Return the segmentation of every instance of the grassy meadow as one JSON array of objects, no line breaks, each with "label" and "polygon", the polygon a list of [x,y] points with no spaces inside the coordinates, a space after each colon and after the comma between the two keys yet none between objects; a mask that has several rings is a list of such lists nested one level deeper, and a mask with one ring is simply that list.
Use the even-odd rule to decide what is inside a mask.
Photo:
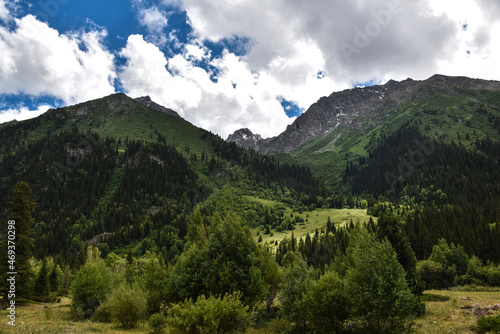
[{"label": "grassy meadow", "polygon": [[[476,324],[477,318],[472,314],[468,314],[469,309],[461,309],[461,307],[478,305],[480,307],[489,307],[500,303],[500,289],[490,288],[490,291],[469,291],[447,290],[436,290],[426,291],[425,293],[436,294],[449,297],[449,300],[441,302],[437,301],[433,301],[425,302],[426,306],[426,315],[415,320],[417,333],[439,334],[444,333],[475,333],[471,328]],[[499,315],[500,311],[492,311],[493,315]]]},{"label": "grassy meadow", "polygon": [[[272,230],[272,234],[264,234],[264,228],[261,226],[251,229],[255,241],[258,242],[259,236],[263,236],[261,243],[268,243],[270,247],[275,247],[275,242],[278,241],[278,245],[285,237],[291,238],[292,232],[297,239],[304,237],[308,234],[314,234],[316,229],[320,230],[326,228],[328,217],[336,227],[343,227],[353,221],[355,224],[368,222],[370,218],[365,209],[317,209],[310,211],[300,213],[298,212],[294,212],[292,208],[286,207],[285,216],[300,216],[305,222],[297,223],[294,231],[286,230],[280,231]],[[279,203],[274,201],[252,198],[265,205],[272,206]],[[376,222],[376,217],[371,218]]]},{"label": "grassy meadow", "polygon": [[[128,330],[121,329],[118,325],[111,323],[105,323],[93,322],[89,320],[76,322],[71,320],[70,313],[70,299],[66,297],[59,303],[47,305],[43,303],[31,303],[16,309],[16,328],[6,325],[7,317],[7,310],[0,311],[0,316],[2,320],[0,324],[0,333],[20,333],[24,334],[33,333],[54,334],[73,333],[77,334],[92,333],[152,333],[146,321],[141,322],[137,328]],[[487,291],[460,291],[460,289],[448,290],[434,290],[426,291],[425,294],[434,294],[449,297],[447,301],[426,301],[426,314],[414,320],[415,333],[437,334],[446,333],[474,333],[473,328],[477,320],[476,316],[467,313],[469,309],[464,309],[460,307],[477,305],[481,307],[486,307],[500,304],[500,289],[493,288]],[[290,323],[284,319],[277,318],[268,322],[264,322],[252,328],[246,329],[244,333],[250,334],[288,332],[291,328]],[[500,315],[500,310],[492,311],[492,315]]]},{"label": "grassy meadow", "polygon": [[120,333],[150,333],[147,321],[140,323],[138,328],[129,330],[120,329],[116,324],[95,322],[89,320],[76,322],[71,320],[70,308],[71,300],[67,297],[61,299],[60,303],[49,304],[41,303],[32,303],[16,308],[16,327],[5,324],[9,319],[5,310],[0,311],[0,316],[2,320],[0,323],[0,333],[5,334],[9,333],[24,334],[38,333],[49,334],[64,334],[69,333],[74,334],[101,333],[119,334]]}]

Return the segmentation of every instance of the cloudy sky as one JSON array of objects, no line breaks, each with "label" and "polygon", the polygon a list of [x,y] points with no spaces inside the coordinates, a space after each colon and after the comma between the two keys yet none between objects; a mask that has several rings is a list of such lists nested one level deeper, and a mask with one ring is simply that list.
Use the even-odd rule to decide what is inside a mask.
[{"label": "cloudy sky", "polygon": [[243,126],[266,137],[277,135],[300,114],[321,97],[343,89],[383,83],[390,79],[425,79],[436,73],[500,80],[500,1],[496,0],[263,0],[42,0],[34,1],[0,0],[0,122],[35,117],[49,108],[65,106],[121,92],[133,97],[148,95],[155,101],[180,113],[186,120],[225,137]]}]

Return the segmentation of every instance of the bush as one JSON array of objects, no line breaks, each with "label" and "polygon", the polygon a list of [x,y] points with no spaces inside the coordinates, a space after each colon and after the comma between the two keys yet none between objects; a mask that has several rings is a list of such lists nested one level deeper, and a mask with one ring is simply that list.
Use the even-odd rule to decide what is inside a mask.
[{"label": "bush", "polygon": [[147,301],[144,292],[139,287],[135,286],[131,287],[125,283],[121,283],[113,292],[106,305],[109,310],[112,320],[118,322],[124,328],[135,328],[138,322],[145,318],[147,307]]},{"label": "bush", "polygon": [[149,325],[150,327],[153,331],[153,333],[162,333],[165,328],[166,328],[167,322],[167,318],[161,313],[154,313],[149,319]]},{"label": "bush", "polygon": [[194,334],[211,333],[234,333],[241,329],[246,325],[249,315],[248,306],[244,306],[240,299],[241,294],[230,295],[226,294],[223,298],[211,296],[208,299],[202,296],[194,303],[190,300],[174,305],[168,312],[168,317],[167,321],[173,334],[181,334],[190,333]]},{"label": "bush", "polygon": [[442,302],[450,300],[450,298],[451,297],[442,295],[434,294],[424,294],[420,296],[420,301],[423,302],[425,301],[430,302]]},{"label": "bush", "polygon": [[328,332],[340,333],[345,332],[344,327],[344,323],[349,316],[350,312],[348,299],[345,296],[343,290],[343,284],[337,273],[330,272],[321,277],[318,281],[314,281],[304,295],[299,303],[299,310],[304,316],[307,326],[319,333],[330,333]]},{"label": "bush", "polygon": [[110,270],[105,266],[104,262],[99,260],[89,262],[83,266],[76,276],[72,286],[73,296],[71,308],[74,318],[89,318],[94,315],[95,310],[105,301],[112,288],[112,276]]},{"label": "bush", "polygon": [[417,267],[417,272],[418,274],[426,284],[428,288],[435,289],[439,289],[448,288],[454,285],[453,284],[454,278],[456,274],[456,270],[452,267],[447,267],[440,263],[430,260],[426,260],[418,262]]},{"label": "bush", "polygon": [[350,243],[346,252],[345,265],[347,269],[345,279],[345,291],[350,300],[352,307],[351,315],[359,320],[358,326],[365,332],[374,333],[402,333],[408,331],[409,319],[418,306],[418,300],[410,291],[405,278],[405,271],[397,259],[396,254],[390,243],[386,240],[379,242],[363,228],[353,232]]},{"label": "bush", "polygon": [[493,317],[485,317],[478,320],[476,329],[475,330],[480,333],[492,332],[493,333],[500,333],[500,315]]},{"label": "bush", "polygon": [[297,327],[302,328],[306,326],[306,318],[302,308],[301,307],[300,302],[304,295],[306,294],[313,279],[313,270],[307,267],[307,265],[300,254],[292,251],[288,251],[282,261],[284,267],[283,276],[283,280],[279,297],[281,305],[281,312],[296,323]]},{"label": "bush", "polygon": [[96,309],[94,314],[94,318],[93,318],[95,321],[108,323],[111,322],[111,311],[108,303],[103,303],[105,304],[102,304]]}]

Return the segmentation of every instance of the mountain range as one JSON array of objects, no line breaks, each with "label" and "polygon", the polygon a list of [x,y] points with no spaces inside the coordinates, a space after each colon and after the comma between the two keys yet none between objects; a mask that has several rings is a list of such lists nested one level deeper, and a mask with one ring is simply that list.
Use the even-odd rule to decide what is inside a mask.
[{"label": "mountain range", "polygon": [[241,129],[229,136],[227,140],[262,153],[276,156],[279,160],[307,165],[313,172],[330,186],[338,189],[341,180],[340,176],[344,170],[348,161],[356,161],[359,156],[367,156],[371,148],[382,138],[396,131],[404,124],[408,122],[415,124],[423,135],[448,143],[460,140],[465,145],[470,145],[471,141],[488,136],[493,139],[500,140],[498,129],[500,113],[499,105],[500,82],[451,76],[435,75],[426,80],[418,81],[410,79],[399,82],[392,80],[383,85],[356,88],[334,93],[327,97],[322,97],[290,125],[279,136],[264,139],[247,129]]},{"label": "mountain range", "polygon": [[[337,142],[350,130],[358,130],[361,136],[379,131],[390,124],[408,116],[401,113],[403,106],[411,107],[417,104],[428,103],[437,97],[454,103],[452,107],[457,107],[457,101],[461,104],[477,104],[489,102],[478,97],[483,92],[500,92],[500,82],[474,79],[463,77],[449,77],[441,75],[435,75],[425,81],[417,81],[410,79],[399,82],[390,79],[386,84],[367,87],[360,87],[339,92],[334,92],[330,96],[321,98],[299,117],[282,133],[276,137],[263,139],[258,134],[254,134],[248,129],[242,129],[238,130],[227,138],[229,142],[234,142],[243,147],[254,149],[264,154],[271,153],[291,153],[308,146],[312,141],[316,142],[320,141],[324,144],[316,148],[316,153],[334,150]],[[461,115],[456,114],[457,122]]]},{"label": "mountain range", "polygon": [[[429,239],[415,251],[422,258],[427,256],[439,235],[475,250],[487,233],[478,228],[500,221],[500,164],[500,82],[436,75],[426,80],[390,81],[383,85],[350,89],[321,98],[277,137],[265,139],[247,129],[239,130],[225,140],[182,119],[179,114],[154,102],[148,96],[135,99],[121,93],[63,108],[53,109],[34,119],[0,124],[0,207],[6,208],[10,191],[18,180],[30,183],[38,205],[34,213],[35,253],[37,257],[58,254],[74,262],[80,248],[87,242],[97,243],[106,252],[133,247],[137,254],[155,249],[171,260],[181,253],[191,214],[198,204],[206,217],[236,210],[245,224],[273,229],[291,229],[299,222],[284,216],[284,208],[297,211],[351,207],[366,208],[375,215],[380,209],[379,202],[388,201],[413,207],[417,210],[428,207],[437,216],[441,205],[451,205],[452,210],[473,206],[473,211],[449,213],[465,221],[450,220],[449,225],[433,225],[434,220],[428,222],[429,231],[408,232],[411,240]],[[461,239],[474,228],[482,233],[468,243]],[[452,225],[465,226],[462,234],[448,234]],[[493,253],[482,254],[484,259],[497,259]]]}]

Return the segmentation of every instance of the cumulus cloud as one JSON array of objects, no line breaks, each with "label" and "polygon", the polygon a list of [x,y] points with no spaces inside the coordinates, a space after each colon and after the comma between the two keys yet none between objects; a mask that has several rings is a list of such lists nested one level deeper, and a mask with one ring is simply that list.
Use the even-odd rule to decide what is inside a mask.
[{"label": "cumulus cloud", "polygon": [[16,19],[16,29],[12,31],[0,26],[0,48],[2,52],[0,59],[0,94],[17,94],[21,93],[34,96],[50,95],[62,100],[67,103],[76,103],[103,96],[114,92],[113,82],[116,77],[114,67],[114,57],[110,52],[106,51],[101,42],[106,35],[105,31],[78,32],[68,35],[59,34],[57,30],[51,28],[45,23],[38,21],[34,16],[28,15],[21,19]]},{"label": "cumulus cloud", "polygon": [[145,8],[141,10],[139,18],[140,19],[140,23],[148,28],[148,30],[156,32],[160,31],[167,26],[168,22],[167,18],[166,18],[164,13],[160,12],[157,7],[152,7],[150,8]]},{"label": "cumulus cloud", "polygon": [[[126,91],[135,96],[144,95],[150,95],[167,106],[177,110],[182,114],[186,108],[197,106],[201,98],[201,93],[199,88],[190,79],[177,75],[172,75],[166,68],[168,62],[165,56],[157,46],[145,41],[142,35],[133,35],[128,38],[126,47],[121,51],[120,55],[126,59],[127,63],[120,73],[120,77],[122,84]],[[174,66],[170,66],[171,72],[180,70]]]},{"label": "cumulus cloud", "polygon": [[142,2],[136,3],[138,13],[138,17],[139,23],[147,29],[148,33],[147,39],[152,42],[156,45],[161,46],[166,44],[168,40],[168,36],[163,33],[164,29],[168,24],[168,20],[165,12],[161,11],[157,6],[145,7]]},{"label": "cumulus cloud", "polygon": [[224,137],[242,127],[248,127],[265,136],[273,136],[284,130],[290,120],[285,114],[271,87],[275,82],[265,75],[258,77],[242,62],[233,54],[226,52],[222,58],[214,60],[211,64],[220,70],[216,83],[210,79],[211,74],[202,68],[195,66],[192,60],[205,56],[207,51],[198,46],[190,45],[184,54],[167,59],[159,48],[144,40],[143,36],[135,35],[129,37],[126,47],[119,54],[128,60],[120,74],[120,79],[125,90],[132,96],[149,95],[158,102],[178,111],[183,117],[197,125],[218,133]]},{"label": "cumulus cloud", "polygon": [[0,0],[0,20],[6,20],[8,18],[9,14],[9,10],[8,10],[6,5],[5,0]]},{"label": "cumulus cloud", "polygon": [[31,111],[28,107],[13,108],[9,108],[4,110],[0,110],[0,124],[14,120],[20,121],[36,117],[44,113],[53,107],[49,105],[41,105],[36,109]]},{"label": "cumulus cloud", "polygon": [[488,20],[492,20],[498,22],[499,19],[500,21],[500,3],[496,0],[477,0],[478,4],[482,11],[484,15]]},{"label": "cumulus cloud", "polygon": [[[407,76],[422,78],[432,75],[436,70],[435,63],[454,51],[457,46],[453,44],[457,29],[453,21],[444,16],[433,15],[428,9],[428,0],[406,1],[392,0],[327,1],[319,0],[304,1],[296,0],[290,1],[242,0],[235,2],[200,0],[184,0],[183,2],[196,33],[203,39],[218,40],[236,35],[249,37],[253,43],[253,48],[245,57],[252,69],[258,71],[265,69],[276,60],[277,56],[286,59],[294,59],[297,64],[295,68],[299,74],[312,64],[322,70],[338,82],[343,83],[351,83],[389,76],[396,77],[403,73]],[[314,62],[302,52],[304,47],[320,50]],[[302,78],[294,76],[296,81]]]},{"label": "cumulus cloud", "polygon": [[431,8],[435,15],[444,15],[448,17],[460,27],[455,37],[457,42],[456,52],[448,54],[448,57],[442,59],[438,62],[437,66],[442,73],[452,75],[460,75],[486,79],[500,80],[500,68],[496,65],[500,63],[500,41],[496,37],[500,32],[500,15],[490,15],[494,13],[500,14],[500,5],[497,1],[483,0],[474,1],[468,0],[460,0],[456,1],[446,0],[432,3]]}]

